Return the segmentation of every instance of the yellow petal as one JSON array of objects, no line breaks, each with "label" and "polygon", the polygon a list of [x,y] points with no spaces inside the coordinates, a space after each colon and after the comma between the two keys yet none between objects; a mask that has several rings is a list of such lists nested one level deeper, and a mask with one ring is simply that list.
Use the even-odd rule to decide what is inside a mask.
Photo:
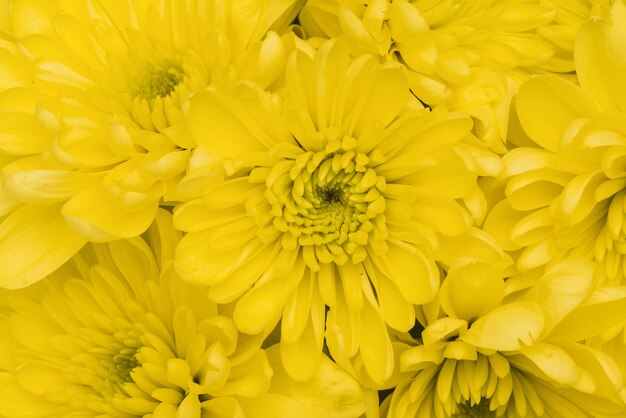
[{"label": "yellow petal", "polygon": [[196,142],[208,150],[215,152],[224,157],[234,158],[245,152],[260,151],[266,149],[239,119],[236,106],[231,98],[225,97],[216,91],[211,89],[197,93],[192,97],[187,113],[187,118],[192,135]]},{"label": "yellow petal", "polygon": [[362,108],[355,109],[359,118],[355,126],[354,132],[358,135],[368,126],[375,124],[379,124],[379,126],[387,126],[398,114],[403,107],[408,103],[409,93],[408,81],[402,69],[394,67],[389,68],[382,68],[375,72],[373,76],[367,81],[368,85],[354,86],[362,89],[362,94],[367,95]]},{"label": "yellow petal", "polygon": [[394,369],[394,355],[389,336],[385,325],[381,317],[378,309],[367,300],[366,300],[360,313],[361,319],[361,330],[364,330],[361,335],[360,342],[360,350],[364,365],[368,374],[375,383],[383,385],[385,381],[391,377]]},{"label": "yellow petal", "polygon": [[409,252],[405,248],[392,244],[383,259],[384,264],[389,274],[388,278],[394,282],[406,300],[411,303],[416,304],[420,304],[428,302],[434,298],[439,282],[439,272],[433,260],[428,259],[426,255],[419,250],[414,253]]},{"label": "yellow petal", "polygon": [[296,265],[287,277],[274,276],[270,279],[258,284],[246,293],[237,303],[233,316],[238,328],[242,331],[251,334],[259,333],[268,327],[273,326],[278,320],[283,309],[286,299],[300,282],[304,274],[305,265],[303,260],[300,257]]},{"label": "yellow petal", "polygon": [[74,171],[46,170],[37,169],[20,171],[13,171],[10,167],[5,167],[6,173],[4,177],[4,187],[7,193],[21,201],[38,204],[45,203],[54,202],[70,198],[99,180],[104,176],[100,173],[83,173]]},{"label": "yellow petal", "polygon": [[19,288],[27,286],[43,278],[59,267],[77,252],[86,241],[69,228],[61,215],[59,205],[45,206],[24,206],[18,209],[6,218],[0,226],[0,287],[9,288]]},{"label": "yellow petal", "polygon": [[251,399],[244,399],[238,400],[245,413],[245,418],[268,418],[268,412],[271,411],[270,418],[291,418],[295,417],[302,418],[319,418],[316,412],[310,408],[285,395],[270,393]]},{"label": "yellow petal", "polygon": [[356,380],[324,354],[322,356],[310,379],[305,382],[294,381],[285,371],[282,365],[279,347],[275,345],[267,349],[268,359],[274,371],[270,393],[274,393],[284,395],[314,411],[319,418],[351,418],[359,416],[364,410],[364,399],[361,387]]},{"label": "yellow petal", "polygon": [[246,416],[238,401],[233,397],[221,397],[219,398],[215,398],[202,402],[201,406],[202,410],[202,414],[208,413],[208,416],[212,418],[246,418]]},{"label": "yellow petal", "polygon": [[201,415],[200,404],[197,394],[189,393],[181,403],[178,407],[176,418],[200,418]]},{"label": "yellow petal", "polygon": [[55,3],[44,0],[20,0],[12,3],[11,14],[14,31],[20,38],[31,34],[46,33],[52,29],[52,19],[55,13],[58,9]]},{"label": "yellow petal", "polygon": [[609,19],[591,19],[581,26],[575,46],[575,59],[578,78],[582,88],[593,97],[601,110],[617,109],[626,110],[626,79],[624,75],[626,71],[626,53],[623,47],[623,41],[626,36],[626,5],[621,1],[615,1]]},{"label": "yellow petal", "polygon": [[[209,300],[219,303],[228,303],[234,300],[242,294],[268,270],[276,256],[276,252],[280,250],[280,245],[274,246],[265,246],[253,254],[236,267],[236,274],[231,275],[227,280],[223,280],[210,287],[208,294]],[[236,249],[233,253],[238,254],[240,249]]]},{"label": "yellow petal", "polygon": [[545,332],[550,330],[562,320],[588,297],[594,286],[594,276],[595,266],[589,261],[574,259],[560,262],[547,270],[543,277],[540,278],[536,285],[540,303],[544,312],[546,324],[546,328]]},{"label": "yellow petal", "polygon": [[458,235],[466,231],[472,223],[472,219],[468,212],[452,199],[420,197],[417,198],[413,208],[414,213],[414,217],[433,226],[435,230],[449,236],[453,236]]},{"label": "yellow petal", "polygon": [[520,174],[510,179],[506,186],[505,191],[511,206],[518,211],[527,211],[549,206],[562,191],[564,186],[571,177],[570,173],[564,173],[556,170],[548,169],[539,169]]},{"label": "yellow petal", "polygon": [[516,302],[503,305],[493,310],[473,323],[470,328],[460,339],[477,347],[502,351],[510,351],[519,350],[524,345],[530,345],[537,339],[543,328],[544,322],[543,315],[538,305],[530,302]]},{"label": "yellow petal", "polygon": [[157,197],[151,197],[152,203],[141,209],[136,211],[124,209],[118,199],[108,190],[102,186],[97,185],[84,190],[76,195],[63,206],[62,213],[65,219],[74,230],[89,240],[99,242],[123,238],[128,238],[139,236],[149,227],[153,220],[158,207]]},{"label": "yellow petal", "polygon": [[[33,74],[34,67],[28,64],[26,60],[2,47],[0,50],[0,87],[4,90],[19,87],[30,87]],[[15,110],[14,106],[11,110]]]},{"label": "yellow petal", "polygon": [[10,155],[21,155],[38,154],[48,149],[52,141],[50,134],[42,127],[33,115],[22,113],[5,111],[0,114],[0,151]]},{"label": "yellow petal", "polygon": [[558,77],[545,75],[532,78],[520,86],[516,103],[519,119],[524,130],[535,142],[547,150],[554,151],[558,148],[559,140],[564,129],[573,121],[578,118],[592,115],[594,110],[588,99],[578,87]]},{"label": "yellow petal", "polygon": [[581,377],[581,372],[578,366],[565,350],[555,345],[541,342],[537,342],[530,347],[525,348],[519,356],[513,356],[509,358],[509,361],[520,368],[528,370],[539,377],[554,382],[558,385],[571,386]]},{"label": "yellow petal", "polygon": [[468,322],[472,322],[499,306],[504,296],[504,281],[501,273],[489,264],[476,260],[460,260],[451,266],[440,290],[440,301],[445,312],[450,316],[455,316]]},{"label": "yellow petal", "polygon": [[415,314],[412,306],[407,301],[394,283],[383,275],[379,275],[376,279],[376,289],[382,317],[389,326],[401,332],[406,332],[413,327],[415,320]]},{"label": "yellow petal", "polygon": [[624,312],[626,312],[626,287],[603,287],[595,290],[586,301],[568,314],[553,330],[550,335],[568,338],[573,341],[577,341],[584,340],[602,333],[624,320]]},{"label": "yellow petal", "polygon": [[42,396],[49,390],[59,385],[67,384],[63,376],[63,371],[57,365],[43,361],[34,361],[25,364],[15,371],[15,377],[22,387],[35,395]]},{"label": "yellow petal", "polygon": [[310,379],[319,367],[319,363],[322,355],[323,341],[323,335],[322,331],[324,327],[323,315],[319,324],[313,324],[314,320],[309,313],[309,319],[302,333],[298,339],[292,342],[281,341],[280,348],[284,367],[288,374],[295,380],[300,382],[304,382]]},{"label": "yellow petal", "polygon": [[223,387],[210,393],[215,396],[236,395],[247,398],[257,397],[263,394],[269,389],[271,379],[273,372],[268,361],[265,351],[259,349],[254,355],[242,363],[232,366],[227,382]]},{"label": "yellow petal", "polygon": [[286,302],[282,317],[281,330],[281,342],[286,343],[293,343],[297,341],[305,330],[310,319],[311,306],[315,289],[313,279],[310,274],[305,274],[305,276],[299,285]]},{"label": "yellow petal", "polygon": [[622,380],[615,359],[605,353],[591,347],[568,340],[564,339],[554,339],[552,343],[565,350],[568,354],[581,369],[587,372],[592,376],[594,383],[594,393],[607,398],[613,398],[617,392],[622,390]]},{"label": "yellow petal", "polygon": [[596,189],[606,178],[602,172],[593,172],[578,176],[571,180],[566,186],[558,200],[559,204],[559,211],[563,219],[568,226],[579,222],[591,213],[598,203],[595,198]]}]

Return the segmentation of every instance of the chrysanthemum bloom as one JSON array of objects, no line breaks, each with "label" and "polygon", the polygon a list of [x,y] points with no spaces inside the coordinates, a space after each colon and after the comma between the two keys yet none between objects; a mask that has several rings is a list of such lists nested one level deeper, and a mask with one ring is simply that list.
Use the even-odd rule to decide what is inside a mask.
[{"label": "chrysanthemum bloom", "polygon": [[151,248],[141,239],[122,240],[107,244],[89,245],[50,277],[24,290],[3,291],[0,296],[0,415],[6,418],[101,417],[128,418],[132,417],[175,418],[266,418],[287,411],[298,417],[319,417],[356,418],[365,410],[363,394],[358,383],[325,357],[308,384],[298,386],[281,370],[279,349],[273,349],[269,360],[261,346],[263,335],[240,335],[230,317],[220,315],[217,306],[207,300],[207,288],[187,284],[174,277],[171,263],[177,237],[171,226],[171,217],[163,213],[158,214],[160,224],[152,230]]},{"label": "chrysanthemum bloom", "polygon": [[[422,0],[381,0],[366,2],[358,0],[341,1],[335,0],[310,0],[304,7],[300,15],[300,21],[308,35],[347,39],[355,54],[368,52],[386,59],[400,60],[410,68],[410,87],[421,100],[431,105],[444,104],[453,110],[466,112],[476,119],[475,133],[498,152],[506,152],[503,143],[506,133],[510,100],[520,82],[527,78],[529,72],[535,72],[551,64],[555,50],[554,45],[538,35],[537,30],[553,22],[556,12],[555,8],[539,0],[516,1],[500,0],[469,0],[438,2]],[[552,65],[551,69],[559,69],[557,65]]]},{"label": "chrysanthemum bloom", "polygon": [[186,131],[180,108],[190,94],[211,85],[226,85],[237,79],[253,79],[265,87],[283,72],[285,55],[279,35],[272,32],[264,36],[274,21],[290,11],[293,0],[251,1],[204,0],[189,2],[172,0],[74,1],[2,1],[2,26],[0,100],[0,162],[2,181],[0,188],[0,216],[10,215],[0,224],[0,286],[10,288],[25,286],[41,278],[64,262],[87,241],[100,242],[137,236],[149,226],[160,203],[184,173],[193,144]]},{"label": "chrysanthemum bloom", "polygon": [[470,227],[472,219],[460,200],[474,192],[477,164],[462,142],[472,128],[471,118],[458,114],[430,114],[410,95],[404,69],[393,63],[382,65],[368,54],[352,61],[343,43],[329,40],[316,51],[295,50],[287,61],[285,98],[271,95],[249,82],[240,83],[234,95],[225,97],[211,88],[192,97],[187,117],[195,140],[226,168],[228,178],[198,192],[204,196],[175,209],[174,225],[187,233],[176,250],[176,269],[184,279],[209,285],[211,300],[224,304],[241,297],[234,311],[234,320],[241,331],[254,334],[272,328],[282,316],[282,351],[287,371],[298,379],[306,379],[317,364],[323,344],[325,304],[335,311],[342,329],[348,338],[351,356],[360,350],[373,379],[383,382],[394,369],[386,326],[406,331],[414,324],[413,305],[432,300],[440,281],[432,254],[437,246],[437,234],[457,236]]},{"label": "chrysanthemum bloom", "polygon": [[498,273],[487,264],[470,260],[460,260],[449,271],[440,291],[441,308],[446,315],[429,323],[421,334],[421,344],[405,351],[401,357],[401,370],[415,372],[414,377],[395,388],[389,407],[388,418],[435,417],[439,418],[492,417],[574,417],[578,418],[621,417],[626,413],[626,394],[617,364],[609,356],[579,342],[604,331],[620,320],[617,311],[626,309],[626,288],[596,288],[593,263],[582,260],[567,260],[547,272],[527,294],[520,296],[510,296],[507,284]]},{"label": "chrysanthemum bloom", "polygon": [[626,235],[624,226],[626,175],[623,164],[626,160],[626,72],[626,53],[623,45],[626,34],[626,6],[623,1],[617,1],[610,18],[589,20],[582,28],[576,44],[576,68],[581,87],[552,76],[539,76],[522,85],[515,103],[521,126],[527,135],[526,146],[514,149],[505,156],[506,199],[495,205],[484,227],[495,235],[505,250],[521,250],[518,260],[519,270],[527,270],[546,264],[567,254],[595,259],[603,264],[609,280],[617,283],[624,278],[626,246]]}]

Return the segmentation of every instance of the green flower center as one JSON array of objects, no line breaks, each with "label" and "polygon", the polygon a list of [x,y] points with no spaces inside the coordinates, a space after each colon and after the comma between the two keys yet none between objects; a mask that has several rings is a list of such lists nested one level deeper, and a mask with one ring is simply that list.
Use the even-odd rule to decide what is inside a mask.
[{"label": "green flower center", "polygon": [[283,233],[283,247],[293,250],[297,246],[314,247],[316,262],[344,264],[351,256],[353,262],[361,262],[365,257],[365,251],[363,247],[373,240],[384,241],[384,221],[385,199],[381,194],[385,186],[384,179],[376,174],[367,155],[344,149],[333,151],[305,152],[293,160],[289,160],[273,168],[267,179],[267,197],[272,209],[274,227]]},{"label": "green flower center", "polygon": [[174,91],[176,87],[184,78],[184,72],[182,66],[178,63],[172,60],[162,60],[158,62],[147,64],[140,75],[136,78],[132,92],[135,97],[140,97],[149,101],[158,97],[164,98],[170,95]]},{"label": "green flower center", "polygon": [[135,358],[136,350],[137,349],[133,348],[124,347],[119,354],[113,357],[113,365],[109,369],[110,379],[116,383],[126,383],[132,381],[130,373],[132,370],[140,365],[139,361]]},{"label": "green flower center", "polygon": [[457,412],[450,418],[495,418],[495,411],[491,411],[489,408],[490,401],[483,398],[478,404],[472,405],[468,403],[459,404]]}]

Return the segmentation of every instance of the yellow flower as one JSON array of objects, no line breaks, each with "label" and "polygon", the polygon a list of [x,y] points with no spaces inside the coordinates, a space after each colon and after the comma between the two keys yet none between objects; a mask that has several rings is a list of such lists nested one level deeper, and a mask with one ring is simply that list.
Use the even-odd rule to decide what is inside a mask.
[{"label": "yellow flower", "polygon": [[[444,104],[453,110],[466,112],[476,119],[475,133],[497,152],[506,152],[503,144],[506,134],[510,101],[518,86],[529,74],[547,68],[554,56],[555,50],[554,44],[542,38],[537,31],[552,22],[557,12],[548,2],[533,0],[518,1],[494,0],[429,1],[381,0],[366,2],[358,0],[310,0],[304,7],[300,15],[300,22],[310,36],[323,36],[346,39],[355,54],[370,52],[386,59],[399,60],[410,68],[410,87],[419,98],[430,105]],[[558,70],[558,66],[552,65],[553,69]]]},{"label": "yellow flower", "polygon": [[626,246],[624,226],[626,174],[623,167],[626,155],[626,81],[623,75],[626,68],[623,40],[626,35],[626,6],[623,1],[617,1],[610,18],[589,20],[581,29],[576,46],[576,68],[581,87],[552,76],[538,76],[522,85],[515,104],[522,129],[514,134],[524,146],[511,150],[505,157],[506,198],[493,207],[484,228],[495,235],[505,250],[520,251],[517,266],[523,271],[538,267],[567,255],[595,258],[603,264],[610,281],[618,284],[624,277]]},{"label": "yellow flower", "polygon": [[470,152],[461,143],[472,127],[471,118],[457,114],[431,114],[410,97],[404,70],[396,64],[380,65],[373,56],[365,55],[351,62],[344,43],[329,40],[316,51],[295,50],[287,61],[285,98],[270,95],[251,83],[240,83],[234,95],[225,96],[211,89],[193,96],[187,116],[195,140],[213,156],[205,161],[223,166],[228,176],[209,187],[199,187],[202,197],[175,208],[174,225],[187,233],[176,250],[176,269],[185,280],[210,285],[209,298],[221,304],[238,299],[233,318],[241,331],[252,334],[273,328],[282,316],[282,355],[287,371],[297,379],[305,380],[318,362],[323,343],[325,304],[338,318],[339,325],[350,340],[350,356],[360,352],[373,379],[380,382],[392,375],[393,363],[386,326],[406,331],[414,324],[413,305],[432,301],[440,280],[433,253],[437,246],[437,235],[458,236],[468,229],[473,219],[459,200],[474,192],[477,166]]},{"label": "yellow flower", "polygon": [[389,418],[434,417],[440,418],[489,417],[619,417],[626,413],[626,394],[617,364],[606,354],[578,342],[603,332],[622,320],[616,311],[626,309],[626,288],[595,287],[594,265],[590,262],[575,259],[562,262],[546,272],[529,292],[519,295],[512,294],[507,282],[488,264],[471,260],[461,260],[451,267],[440,291],[441,308],[446,315],[430,321],[421,334],[420,344],[404,351],[400,358],[402,372],[414,371],[413,377],[397,386],[389,405]]},{"label": "yellow flower", "polygon": [[172,268],[173,251],[179,236],[172,228],[171,214],[159,210],[156,224],[148,230],[147,242],[139,238],[89,245],[51,276],[26,289],[3,291],[0,296],[0,414],[5,418],[107,417],[262,418],[288,412],[294,416],[310,418],[357,418],[365,409],[364,395],[359,384],[324,356],[307,383],[293,382],[281,366],[279,347],[261,350],[263,335],[239,334],[233,321],[207,300],[207,288],[187,284],[176,278]]},{"label": "yellow flower", "polygon": [[9,215],[1,225],[0,287],[23,287],[41,278],[64,262],[87,241],[100,242],[137,236],[149,226],[159,205],[164,202],[187,167],[190,149],[195,147],[183,122],[181,107],[189,95],[210,85],[228,86],[236,79],[252,79],[264,86],[271,84],[283,72],[285,55],[279,35],[268,31],[276,20],[293,12],[291,0],[247,0],[235,3],[224,0],[203,0],[194,2],[137,0],[79,2],[25,0],[7,2],[2,23],[0,102],[0,165],[2,176],[0,188],[0,216]]},{"label": "yellow flower", "polygon": [[[25,290],[5,291],[2,295],[2,368],[0,398],[4,417],[94,416],[130,417],[134,416],[199,417],[201,409],[220,417],[242,416],[236,396],[255,397],[267,391],[273,373],[261,346],[262,336],[241,336],[231,319],[219,314],[216,305],[206,302],[206,291],[179,281],[172,274],[171,261],[166,262],[161,273],[152,251],[143,240],[137,238],[86,247],[51,277]],[[169,225],[172,217],[161,211],[159,229],[156,233],[162,243],[163,260],[169,259],[178,237]]]}]

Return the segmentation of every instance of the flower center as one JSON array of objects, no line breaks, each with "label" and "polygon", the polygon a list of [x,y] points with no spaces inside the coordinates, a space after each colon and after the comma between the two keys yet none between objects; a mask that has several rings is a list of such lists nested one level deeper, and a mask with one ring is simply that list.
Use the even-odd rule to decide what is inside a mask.
[{"label": "flower center", "polygon": [[330,188],[319,188],[316,192],[320,198],[323,204],[328,205],[336,203],[341,203],[339,204],[345,205],[345,197],[343,191],[338,187],[332,187]]},{"label": "flower center", "polygon": [[173,60],[165,59],[158,62],[147,64],[140,75],[135,81],[132,93],[135,97],[139,97],[149,101],[158,97],[164,98],[170,95],[176,87],[184,78],[184,72],[182,66]]},{"label": "flower center", "polygon": [[127,383],[132,381],[130,373],[132,370],[140,365],[139,361],[135,357],[136,352],[135,348],[124,347],[119,354],[113,357],[113,366],[109,368],[109,376],[112,381],[119,384],[123,383]]},{"label": "flower center", "polygon": [[489,408],[490,400],[483,398],[478,404],[472,405],[468,402],[458,405],[458,409],[456,413],[451,418],[493,418],[496,416],[494,411],[491,411]]},{"label": "flower center", "polygon": [[272,207],[273,220],[274,227],[283,233],[283,246],[288,249],[294,249],[298,246],[314,246],[316,259],[324,263],[334,262],[343,265],[351,255],[353,262],[360,262],[366,257],[364,248],[371,240],[380,241],[386,238],[376,232],[385,226],[384,214],[385,201],[380,192],[385,189],[384,179],[377,175],[368,156],[349,150],[336,150],[332,152],[328,150],[317,152],[307,151],[293,159],[274,167],[266,182],[268,187],[266,195]]}]

